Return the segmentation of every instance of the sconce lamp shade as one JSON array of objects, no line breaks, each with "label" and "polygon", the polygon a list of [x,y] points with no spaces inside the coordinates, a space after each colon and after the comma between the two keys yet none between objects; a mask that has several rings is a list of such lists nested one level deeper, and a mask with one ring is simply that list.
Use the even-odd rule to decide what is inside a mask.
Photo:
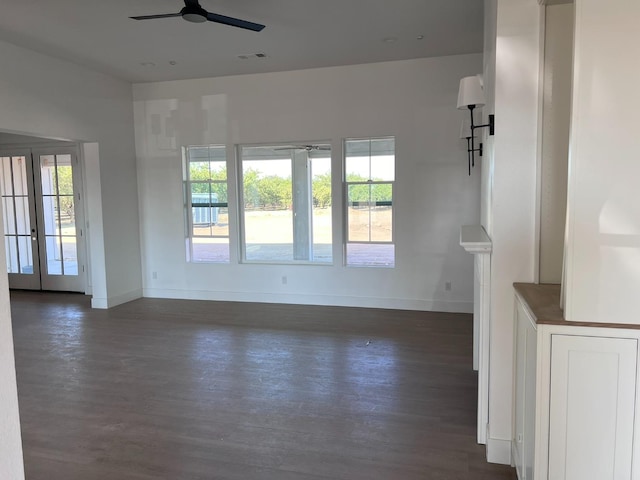
[{"label": "sconce lamp shade", "polygon": [[475,75],[473,76],[465,77],[460,80],[459,92],[457,106],[458,109],[466,109],[471,105],[478,107],[485,105],[485,98],[481,82],[479,76]]}]

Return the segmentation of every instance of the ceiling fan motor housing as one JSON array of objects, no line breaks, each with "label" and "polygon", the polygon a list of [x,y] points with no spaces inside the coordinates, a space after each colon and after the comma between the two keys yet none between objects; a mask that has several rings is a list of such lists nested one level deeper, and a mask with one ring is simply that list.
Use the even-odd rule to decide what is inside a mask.
[{"label": "ceiling fan motor housing", "polygon": [[207,11],[200,7],[199,5],[197,6],[186,6],[182,9],[180,13],[183,19],[190,22],[195,23],[202,23],[207,21]]}]

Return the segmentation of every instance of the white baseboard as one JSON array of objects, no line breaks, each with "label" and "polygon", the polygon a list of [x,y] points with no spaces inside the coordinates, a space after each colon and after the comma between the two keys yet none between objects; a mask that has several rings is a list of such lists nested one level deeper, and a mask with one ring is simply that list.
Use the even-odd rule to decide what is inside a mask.
[{"label": "white baseboard", "polygon": [[511,440],[497,439],[492,437],[489,429],[489,425],[487,425],[487,436],[486,451],[487,461],[490,463],[509,465],[513,465],[511,456],[512,450],[512,444]]},{"label": "white baseboard", "polygon": [[450,302],[434,300],[400,299],[396,298],[323,295],[297,294],[282,294],[247,292],[229,292],[202,290],[184,290],[144,288],[141,296],[152,298],[187,299],[198,300],[273,303],[305,305],[316,305],[373,308],[442,312],[453,313],[473,313],[473,302]]},{"label": "white baseboard", "polygon": [[105,298],[100,298],[92,297],[91,304],[92,308],[99,309],[106,309],[111,308],[116,306],[142,297],[143,293],[142,289],[136,289],[136,290],[119,295],[111,297]]}]

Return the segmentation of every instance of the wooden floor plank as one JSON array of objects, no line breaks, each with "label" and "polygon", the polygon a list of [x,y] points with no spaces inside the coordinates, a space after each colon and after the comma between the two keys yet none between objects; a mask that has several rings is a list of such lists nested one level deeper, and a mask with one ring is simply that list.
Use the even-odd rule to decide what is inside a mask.
[{"label": "wooden floor plank", "polygon": [[476,376],[471,367],[472,328],[470,315],[353,308],[142,299],[108,310],[92,310],[85,295],[11,292],[20,409],[27,480],[270,479],[381,479],[488,480],[515,479],[513,469],[484,462],[484,447],[475,444]]}]

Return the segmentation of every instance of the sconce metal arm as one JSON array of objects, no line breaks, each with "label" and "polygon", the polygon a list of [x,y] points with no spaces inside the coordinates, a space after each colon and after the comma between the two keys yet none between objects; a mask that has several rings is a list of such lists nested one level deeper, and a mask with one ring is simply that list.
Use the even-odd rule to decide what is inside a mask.
[{"label": "sconce metal arm", "polygon": [[475,147],[475,140],[474,131],[477,129],[489,127],[489,135],[495,135],[495,116],[492,114],[488,115],[489,123],[481,125],[474,125],[474,120],[473,111],[476,107],[476,105],[469,105],[468,107],[470,112],[471,122],[470,124],[471,136],[467,137],[467,141],[469,165],[469,176],[471,171],[471,167],[475,167],[475,157],[474,153],[478,152],[479,156],[483,156],[483,144],[480,142],[478,148]]}]

